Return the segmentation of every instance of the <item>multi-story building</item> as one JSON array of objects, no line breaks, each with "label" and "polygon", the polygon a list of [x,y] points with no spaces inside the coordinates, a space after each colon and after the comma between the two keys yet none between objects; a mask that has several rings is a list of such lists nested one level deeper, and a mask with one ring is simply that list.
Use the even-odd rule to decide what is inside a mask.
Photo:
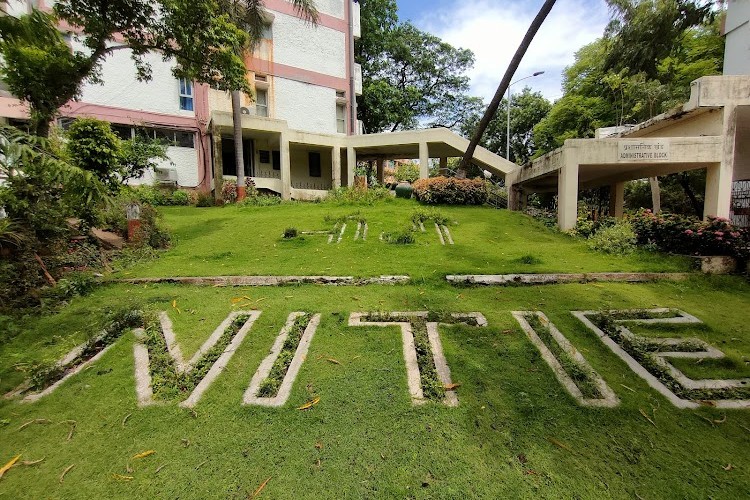
[{"label": "multi-story building", "polygon": [[[285,198],[308,199],[322,196],[333,187],[352,185],[356,160],[383,160],[387,158],[419,158],[426,177],[428,157],[461,156],[468,142],[444,128],[391,134],[359,135],[355,95],[361,95],[361,71],[353,58],[354,40],[360,36],[359,3],[352,0],[315,0],[320,16],[316,26],[298,18],[291,3],[285,0],[265,0],[267,26],[258,47],[246,57],[247,74],[255,95],[242,97],[243,152],[246,176],[253,179],[257,187],[277,193]],[[231,101],[228,93],[211,89],[207,85],[176,79],[171,72],[173,64],[154,54],[147,57],[152,69],[152,80],[139,82],[128,49],[113,51],[102,66],[102,84],[85,84],[79,101],[69,103],[61,111],[61,121],[87,116],[109,121],[116,133],[125,138],[145,134],[168,141],[168,159],[154,172],[147,173],[139,182],[170,182],[180,187],[209,191],[236,174]],[[22,102],[0,88],[0,118],[12,122],[27,119],[28,110]],[[501,175],[517,167],[480,147],[475,155],[475,162]],[[9,15],[21,15],[29,9],[28,0],[7,0]],[[41,0],[33,0],[38,9],[50,8]],[[72,48],[79,48],[74,32],[70,37]]]}]

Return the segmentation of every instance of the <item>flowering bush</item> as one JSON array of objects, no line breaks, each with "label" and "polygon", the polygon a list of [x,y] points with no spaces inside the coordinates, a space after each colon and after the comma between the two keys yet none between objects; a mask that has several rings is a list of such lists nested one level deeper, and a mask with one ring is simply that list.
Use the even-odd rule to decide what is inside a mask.
[{"label": "flowering bush", "polygon": [[613,224],[602,228],[588,238],[588,247],[594,250],[612,254],[621,255],[632,253],[635,249],[636,235],[631,225],[623,220]]},{"label": "flowering bush", "polygon": [[[222,198],[225,204],[235,203],[237,200],[237,186],[235,180],[228,179],[223,181],[222,188]],[[257,196],[258,193],[254,182],[252,178],[246,176],[245,180],[246,192],[246,196],[249,197]]]},{"label": "flowering bush", "polygon": [[417,180],[413,185],[414,191],[414,196],[420,201],[429,204],[472,205],[481,205],[487,202],[488,192],[484,180],[478,178],[474,179],[469,179],[447,178],[442,176],[433,178]]},{"label": "flowering bush", "polygon": [[702,255],[725,255],[743,258],[748,256],[750,252],[750,234],[746,229],[736,228],[727,219],[710,217],[707,221],[700,221],[696,219],[673,214],[654,214],[649,210],[643,209],[628,218],[637,236],[638,244],[643,245],[652,244],[665,251],[683,254]]}]

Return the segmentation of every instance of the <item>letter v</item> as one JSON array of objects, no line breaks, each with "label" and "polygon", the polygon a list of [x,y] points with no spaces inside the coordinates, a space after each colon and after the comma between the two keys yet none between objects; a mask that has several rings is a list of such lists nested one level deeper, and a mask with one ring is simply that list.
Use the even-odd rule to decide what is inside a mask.
[{"label": "letter v", "polygon": [[[189,373],[216,344],[235,319],[241,315],[250,315],[242,327],[233,337],[227,346],[205,376],[198,384],[185,401],[181,402],[179,406],[192,408],[197,404],[203,394],[224,369],[261,313],[260,311],[236,311],[229,314],[226,319],[222,322],[188,362],[185,362],[181,349],[176,339],[171,321],[166,312],[160,312],[160,319],[161,331],[167,346],[168,353],[174,361],[176,371],[180,374]],[[139,406],[145,406],[154,404],[148,349],[143,342],[145,332],[141,329],[136,331],[136,335],[139,341],[134,344],[136,392]]]}]

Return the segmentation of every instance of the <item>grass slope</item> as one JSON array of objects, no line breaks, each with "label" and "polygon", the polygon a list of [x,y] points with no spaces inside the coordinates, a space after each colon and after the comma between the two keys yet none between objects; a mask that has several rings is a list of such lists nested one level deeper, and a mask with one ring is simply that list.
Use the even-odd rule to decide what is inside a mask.
[{"label": "grass slope", "polygon": [[[340,257],[336,273],[357,262],[352,256],[360,252],[365,275],[395,272],[372,264],[392,265],[397,255],[407,272],[428,278],[405,286],[306,286],[223,288],[170,285],[106,285],[53,316],[23,319],[23,332],[0,343],[0,388],[4,393],[20,383],[31,365],[56,359],[95,332],[105,309],[130,304],[169,314],[184,355],[188,359],[231,311],[251,305],[263,312],[241,346],[192,413],[173,403],[138,409],[134,390],[133,334],[125,334],[101,360],[36,404],[0,399],[0,466],[19,453],[23,460],[46,459],[37,465],[13,467],[0,481],[0,498],[246,498],[270,477],[260,497],[281,498],[742,498],[750,491],[750,410],[677,410],[636,375],[569,313],[574,309],[679,307],[705,321],[705,327],[643,329],[642,335],[700,337],[726,352],[728,360],[699,363],[682,359],[680,368],[693,377],[750,377],[750,334],[745,313],[750,305],[750,286],[743,279],[696,277],[681,283],[557,285],[538,287],[454,287],[437,278],[447,265],[474,271],[454,248],[436,246],[436,238],[411,249],[383,245],[378,253],[354,242],[319,249]],[[434,403],[411,406],[398,328],[346,326],[351,311],[407,311],[482,312],[490,324],[485,328],[456,325],[439,331],[453,380],[461,384],[457,409]],[[263,239],[238,241],[236,226],[254,227],[239,208],[204,211],[172,210],[166,217],[181,237],[176,248],[134,275],[165,275],[190,262],[188,248],[210,252],[238,251],[228,271],[194,258],[196,274],[228,274],[232,272],[295,273],[298,264],[274,257],[272,243],[289,222],[274,222]],[[538,227],[520,215],[480,209],[457,209],[462,224],[507,233],[515,253],[504,256],[479,233],[491,265],[519,271],[516,256],[532,251],[548,269],[569,271],[573,261],[592,270],[658,267],[641,257],[614,259],[589,253],[578,242]],[[615,391],[623,403],[615,409],[581,408],[567,394],[510,314],[514,310],[542,310]],[[292,311],[321,312],[322,320],[287,403],[282,408],[244,407],[240,402],[252,376]],[[190,241],[187,223],[175,224],[181,218],[227,217],[221,229]],[[413,206],[394,203],[374,209],[406,217]],[[277,209],[302,218],[297,206],[250,212],[260,218]],[[307,412],[295,408],[318,396],[321,401]],[[272,270],[256,263],[247,269],[238,261],[257,258]],[[49,419],[52,423],[19,427],[33,419]],[[472,233],[456,229],[457,246]],[[302,249],[290,249],[284,258],[303,257]],[[157,453],[139,460],[131,457],[148,449]],[[70,441],[67,419],[78,422]],[[215,240],[224,246],[211,249],[203,245]],[[196,234],[209,225],[195,220]],[[60,474],[74,464],[61,484]],[[129,481],[116,478],[115,474],[134,477]]]},{"label": "grass slope", "polygon": [[[370,276],[384,274],[408,274],[417,279],[441,278],[444,274],[534,272],[681,271],[689,268],[689,261],[643,252],[624,257],[613,257],[590,251],[583,242],[550,230],[523,214],[489,208],[465,207],[441,207],[440,211],[448,217],[455,245],[441,246],[433,222],[426,223],[426,233],[416,232],[417,242],[412,245],[387,244],[378,240],[380,233],[411,225],[410,218],[418,203],[408,200],[395,199],[372,206],[339,206],[331,204],[288,204],[271,207],[243,207],[231,206],[216,208],[170,207],[162,210],[166,224],[173,232],[176,242],[174,247],[159,260],[118,276],[123,277],[289,274]],[[294,227],[301,231],[330,230],[334,226],[323,218],[346,216],[357,212],[368,220],[369,232],[367,241],[353,240],[357,222],[349,220],[344,237],[340,244],[327,244],[328,235],[307,235],[291,240],[282,240],[283,229]],[[525,264],[522,256],[534,256],[535,264]]]}]

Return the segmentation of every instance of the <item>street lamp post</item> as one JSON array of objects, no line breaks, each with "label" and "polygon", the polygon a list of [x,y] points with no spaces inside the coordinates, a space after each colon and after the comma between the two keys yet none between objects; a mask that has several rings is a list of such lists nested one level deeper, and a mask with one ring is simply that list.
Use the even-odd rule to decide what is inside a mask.
[{"label": "street lamp post", "polygon": [[506,141],[506,159],[510,162],[510,131],[511,97],[511,88],[514,84],[529,78],[535,77],[544,74],[544,71],[537,71],[532,74],[520,79],[513,82],[508,86],[507,93],[507,118]]}]

